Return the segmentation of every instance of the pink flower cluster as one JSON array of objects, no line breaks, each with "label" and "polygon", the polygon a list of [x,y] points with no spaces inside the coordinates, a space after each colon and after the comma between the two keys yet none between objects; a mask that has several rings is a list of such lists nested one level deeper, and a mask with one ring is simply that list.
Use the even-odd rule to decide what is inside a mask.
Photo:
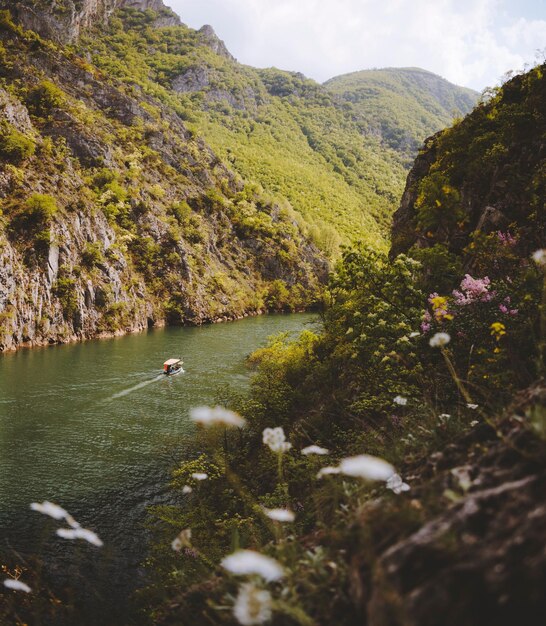
[{"label": "pink flower cluster", "polygon": [[424,334],[430,331],[431,327],[432,316],[431,315],[428,311],[425,311],[423,316],[423,320],[420,325],[421,330]]},{"label": "pink flower cluster", "polygon": [[501,231],[497,231],[497,236],[500,243],[504,246],[514,246],[517,242],[516,238],[508,232],[504,233]]},{"label": "pink flower cluster", "polygon": [[504,299],[503,303],[499,304],[499,310],[504,314],[512,316],[516,316],[518,313],[518,309],[510,309],[510,296],[508,296]]},{"label": "pink flower cluster", "polygon": [[490,285],[490,280],[487,276],[480,279],[475,279],[468,274],[466,274],[460,285],[460,290],[454,290],[453,293],[455,305],[463,306],[477,302],[489,302],[497,293],[489,291]]}]

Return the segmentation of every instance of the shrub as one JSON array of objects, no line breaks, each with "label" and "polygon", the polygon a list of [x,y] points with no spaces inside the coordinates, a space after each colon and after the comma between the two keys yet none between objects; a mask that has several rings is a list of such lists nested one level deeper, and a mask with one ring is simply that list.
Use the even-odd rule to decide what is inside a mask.
[{"label": "shrub", "polygon": [[102,248],[101,244],[98,242],[93,242],[95,243],[87,242],[82,253],[82,262],[85,267],[91,268],[99,264],[104,260]]},{"label": "shrub", "polygon": [[59,276],[59,277],[54,286],[53,293],[59,300],[62,306],[65,319],[72,319],[77,311],[78,309],[78,299],[76,291],[76,282],[74,278],[67,276]]},{"label": "shrub", "polygon": [[5,124],[0,127],[0,155],[7,160],[18,163],[28,158],[34,154],[36,146],[34,140],[16,129],[9,124]]},{"label": "shrub", "polygon": [[24,212],[30,222],[37,225],[44,225],[50,222],[58,210],[55,198],[46,194],[37,194],[37,193],[30,196],[25,203]]},{"label": "shrub", "polygon": [[43,117],[49,116],[55,108],[63,108],[66,103],[66,94],[58,87],[50,81],[44,80],[30,90],[27,96],[26,101],[30,111],[35,115]]}]

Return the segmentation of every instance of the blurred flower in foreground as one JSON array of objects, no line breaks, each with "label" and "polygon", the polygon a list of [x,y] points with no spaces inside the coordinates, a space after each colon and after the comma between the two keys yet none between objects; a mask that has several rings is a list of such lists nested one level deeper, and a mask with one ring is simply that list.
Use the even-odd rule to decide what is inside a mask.
[{"label": "blurred flower in foreground", "polygon": [[4,580],[4,585],[5,587],[13,590],[22,591],[27,593],[31,593],[31,588],[27,585],[21,581],[10,578]]},{"label": "blurred flower in foreground", "polygon": [[192,535],[190,527],[186,529],[182,530],[172,542],[171,546],[173,550],[179,552],[183,548],[191,548],[191,537]]},{"label": "blurred flower in foreground", "polygon": [[431,347],[442,347],[446,345],[450,342],[451,338],[449,334],[442,332],[438,332],[430,339],[429,343]]},{"label": "blurred flower in foreground", "polygon": [[190,419],[195,422],[204,426],[208,427],[216,425],[220,425],[238,427],[242,427],[246,424],[244,418],[232,411],[219,406],[213,408],[205,406],[197,407],[190,410]]},{"label": "blurred flower in foreground", "polygon": [[285,434],[282,427],[277,427],[275,428],[265,428],[263,432],[263,443],[269,447],[274,453],[283,453],[288,451],[292,447],[292,443],[286,442]]},{"label": "blurred flower in foreground", "polygon": [[200,481],[205,480],[208,478],[208,474],[199,472],[196,472],[191,474],[191,477],[195,479]]},{"label": "blurred flower in foreground", "polygon": [[100,539],[97,534],[90,530],[82,528],[78,528],[68,529],[61,528],[56,531],[57,535],[62,538],[71,540],[76,539],[82,539],[98,547],[102,547],[104,544]]},{"label": "blurred flower in foreground", "polygon": [[398,405],[403,406],[407,405],[408,399],[400,395],[398,395],[393,398],[393,402]]},{"label": "blurred flower in foreground", "polygon": [[340,472],[340,467],[327,466],[322,468],[321,468],[317,474],[317,478],[321,478],[327,475],[339,474]]},{"label": "blurred flower in foreground", "polygon": [[274,509],[268,509],[264,508],[264,512],[267,517],[275,521],[282,522],[293,522],[295,518],[295,514],[291,511],[287,509],[282,509],[278,508]]},{"label": "blurred flower in foreground", "polygon": [[184,485],[183,489],[182,487],[182,492],[183,494],[187,494],[192,493],[193,490],[191,486],[187,485]]},{"label": "blurred flower in foreground", "polygon": [[362,478],[366,480],[377,481],[387,481],[395,472],[394,467],[382,459],[369,455],[364,454],[359,456],[349,457],[342,460],[339,467],[341,473],[351,476]]},{"label": "blurred flower in foreground", "polygon": [[267,590],[259,589],[249,582],[240,586],[238,595],[233,608],[233,613],[238,622],[244,626],[251,626],[263,624],[270,620],[272,616],[272,608],[271,595]]},{"label": "blurred flower in foreground", "polygon": [[63,508],[49,501],[45,501],[41,504],[35,502],[31,503],[30,508],[35,511],[49,516],[57,520],[63,519],[73,528],[80,528],[80,524]]},{"label": "blurred flower in foreground", "polygon": [[280,579],[284,574],[283,568],[276,560],[251,550],[239,550],[234,553],[224,558],[221,563],[222,566],[233,574],[242,575],[258,575],[268,582]]},{"label": "blurred flower in foreground", "polygon": [[329,450],[316,445],[311,445],[306,447],[301,450],[301,454],[306,455],[310,455],[314,454],[319,455],[325,455],[329,454]]},{"label": "blurred flower in foreground", "polygon": [[388,479],[386,483],[386,487],[391,490],[396,494],[410,490],[410,486],[406,483],[402,481],[400,475],[395,473]]},{"label": "blurred flower in foreground", "polygon": [[532,254],[532,258],[534,262],[538,265],[542,267],[546,267],[546,249],[538,249]]}]

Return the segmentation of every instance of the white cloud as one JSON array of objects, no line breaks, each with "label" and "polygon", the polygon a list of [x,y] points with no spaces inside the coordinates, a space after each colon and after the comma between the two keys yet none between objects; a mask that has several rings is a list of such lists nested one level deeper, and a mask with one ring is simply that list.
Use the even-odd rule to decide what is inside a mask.
[{"label": "white cloud", "polygon": [[536,49],[546,46],[546,21],[513,15],[517,9],[506,0],[383,0],[211,0],[166,0],[186,23],[194,27],[210,22],[231,51],[241,62],[260,67],[276,66],[284,69],[300,71],[321,82],[335,75],[372,67],[399,67],[418,66],[432,71],[456,83],[480,89],[495,83],[508,70],[521,68],[525,62],[533,62]]}]

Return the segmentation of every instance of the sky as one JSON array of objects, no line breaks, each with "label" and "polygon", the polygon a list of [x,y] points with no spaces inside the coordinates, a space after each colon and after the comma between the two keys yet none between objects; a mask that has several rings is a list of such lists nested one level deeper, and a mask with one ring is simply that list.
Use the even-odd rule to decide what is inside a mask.
[{"label": "sky", "polygon": [[[370,68],[393,67],[420,67],[436,73],[454,83],[481,91],[486,87],[497,85],[508,71],[518,71],[546,56],[546,0],[164,0],[181,18],[184,23],[194,28],[210,23],[239,62],[257,67],[271,67],[300,72],[320,82],[337,75]],[[537,49],[545,52],[537,57]]]}]

